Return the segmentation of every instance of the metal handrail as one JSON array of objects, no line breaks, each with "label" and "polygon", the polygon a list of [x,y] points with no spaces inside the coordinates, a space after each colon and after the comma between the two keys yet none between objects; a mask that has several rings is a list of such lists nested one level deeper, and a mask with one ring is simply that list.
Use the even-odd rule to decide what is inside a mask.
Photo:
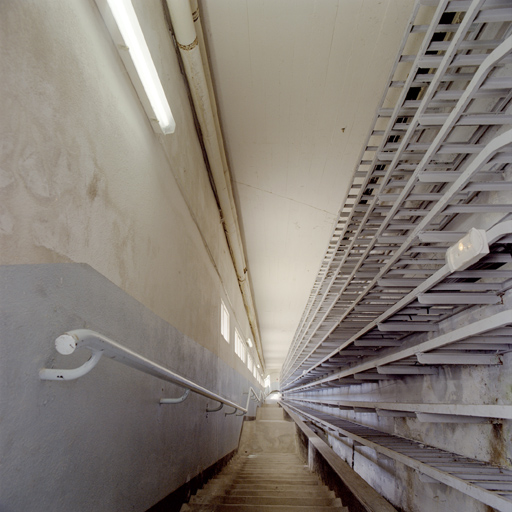
[{"label": "metal handrail", "polygon": [[265,397],[263,391],[260,391],[260,395],[258,396],[255,390],[251,386],[249,389],[246,405],[246,408],[248,411],[251,398],[251,393],[254,397],[254,401],[258,402],[260,404],[264,401]]},{"label": "metal handrail", "polygon": [[[241,413],[236,416],[246,415],[248,409],[251,392],[260,401],[252,387],[249,389],[247,405],[245,408],[212,392],[201,386],[144,357],[103,335],[89,329],[79,329],[69,331],[58,337],[55,341],[56,350],[63,355],[70,355],[78,348],[85,348],[91,350],[92,354],[90,359],[80,367],[72,369],[52,369],[44,368],[39,371],[39,375],[42,380],[50,380],[59,381],[76,379],[88,373],[98,362],[103,355],[121,363],[158,378],[172,383],[198,394],[233,408]],[[182,397],[175,399],[161,399],[159,403],[164,404],[180,403],[187,398],[188,391]]]}]

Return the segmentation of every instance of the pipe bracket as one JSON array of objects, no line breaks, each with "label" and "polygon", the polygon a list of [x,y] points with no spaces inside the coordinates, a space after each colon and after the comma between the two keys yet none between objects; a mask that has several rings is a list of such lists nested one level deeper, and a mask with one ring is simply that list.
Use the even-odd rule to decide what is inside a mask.
[{"label": "pipe bracket", "polygon": [[181,397],[175,398],[164,398],[160,399],[160,404],[176,404],[180,403],[184,401],[188,398],[190,391],[190,389],[186,389],[184,393]]},{"label": "pipe bracket", "polygon": [[99,361],[102,355],[102,351],[93,349],[91,349],[92,353],[90,359],[78,368],[70,369],[52,369],[42,368],[39,372],[39,376],[41,380],[52,380],[56,381],[67,380],[74,380],[86,374],[94,368]]},{"label": "pipe bracket", "polygon": [[206,412],[215,412],[219,411],[223,408],[224,404],[222,403],[220,403],[219,407],[218,407],[214,409],[208,409],[208,407],[207,405]]}]

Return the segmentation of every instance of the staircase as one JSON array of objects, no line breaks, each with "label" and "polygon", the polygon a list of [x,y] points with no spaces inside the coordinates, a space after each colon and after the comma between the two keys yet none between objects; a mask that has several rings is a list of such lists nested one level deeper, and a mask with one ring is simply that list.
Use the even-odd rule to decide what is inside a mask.
[{"label": "staircase", "polygon": [[181,508],[181,512],[192,511],[227,512],[290,512],[294,511],[315,512],[349,512],[341,504],[340,500],[311,472],[297,454],[295,439],[295,426],[292,422],[284,420],[282,409],[276,405],[266,405],[257,410],[256,421],[244,423],[238,455],[213,479]]}]

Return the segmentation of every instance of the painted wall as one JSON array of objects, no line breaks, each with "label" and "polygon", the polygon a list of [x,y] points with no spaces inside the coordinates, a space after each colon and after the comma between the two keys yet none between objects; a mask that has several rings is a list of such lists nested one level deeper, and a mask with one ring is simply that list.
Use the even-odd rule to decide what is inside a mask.
[{"label": "painted wall", "polygon": [[[237,447],[243,417],[223,414],[231,409],[207,414],[206,407],[215,408],[218,404],[193,393],[182,404],[159,405],[160,398],[173,398],[183,395],[182,388],[142,373],[105,357],[86,375],[74,381],[40,381],[39,368],[76,368],[89,357],[88,350],[82,349],[69,356],[61,356],[55,350],[53,340],[68,329],[87,328],[100,332],[136,352],[244,407],[251,382],[213,353],[177,330],[86,264],[0,265],[0,325],[2,336],[0,364],[0,460],[0,510],[7,512],[73,511],[144,511]],[[249,415],[255,416],[255,403],[251,402]]]},{"label": "painted wall", "polygon": [[220,338],[211,335],[219,326],[219,295],[223,297],[236,317],[243,335],[249,337],[250,333],[216,205],[205,168],[177,58],[166,27],[160,0],[133,1],[177,124],[175,135],[157,136],[152,129],[94,1],[46,1],[2,2],[0,26],[2,35],[0,91],[3,107],[0,121],[1,159],[0,184],[0,264],[78,261],[89,264],[157,314],[200,343],[215,352],[219,351]]},{"label": "painted wall", "polygon": [[[224,300],[231,314],[231,335],[236,327],[244,337],[252,337],[197,137],[183,79],[167,28],[160,0],[132,0],[177,123],[176,133],[166,136],[154,134],[94,0],[14,0],[0,3],[0,95],[3,104],[0,119],[0,268],[27,288],[2,290],[3,323],[0,344],[4,366],[2,373],[2,419],[10,428],[1,430],[1,446],[4,451],[1,510],[144,510],[236,447],[240,425],[229,416],[204,417],[205,400],[196,398],[183,403],[185,414],[156,407],[162,386],[121,367],[110,373],[110,361],[84,381],[62,386],[40,382],[35,376],[40,365],[59,365],[62,361],[54,359],[53,339],[61,330],[93,325],[145,355],[183,367],[189,378],[198,378],[241,402],[243,390],[257,383],[220,333],[220,299]],[[50,301],[54,309],[43,307],[40,301],[60,283],[57,270],[45,270],[56,277],[38,287],[33,272],[43,264],[64,264],[86,263],[92,284],[82,291],[71,284],[66,297]],[[112,297],[120,294],[134,300],[129,311],[122,312]],[[67,300],[77,295],[87,302],[75,311]],[[132,319],[144,316],[141,327]],[[96,315],[106,315],[101,323]]]}]

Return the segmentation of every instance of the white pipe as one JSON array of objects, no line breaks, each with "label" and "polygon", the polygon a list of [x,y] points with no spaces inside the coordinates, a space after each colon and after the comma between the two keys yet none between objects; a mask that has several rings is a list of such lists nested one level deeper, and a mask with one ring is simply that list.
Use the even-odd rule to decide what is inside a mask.
[{"label": "white pipe", "polygon": [[191,15],[191,9],[188,0],[167,0],[167,2],[173,23],[173,27],[177,41],[180,45],[187,46],[191,45],[196,41],[197,37],[192,16]]},{"label": "white pipe", "polygon": [[[189,0],[167,0],[173,28],[179,48],[190,89],[197,117],[199,122],[220,207],[222,220],[231,254],[260,361],[264,367],[264,360],[261,348],[257,319],[253,302],[251,289],[247,275],[247,267],[231,183],[231,178],[228,167],[220,127],[218,121],[212,86],[205,49],[200,45],[203,43],[202,34],[198,35],[195,28]],[[194,4],[198,29],[201,27],[196,4]]]}]

